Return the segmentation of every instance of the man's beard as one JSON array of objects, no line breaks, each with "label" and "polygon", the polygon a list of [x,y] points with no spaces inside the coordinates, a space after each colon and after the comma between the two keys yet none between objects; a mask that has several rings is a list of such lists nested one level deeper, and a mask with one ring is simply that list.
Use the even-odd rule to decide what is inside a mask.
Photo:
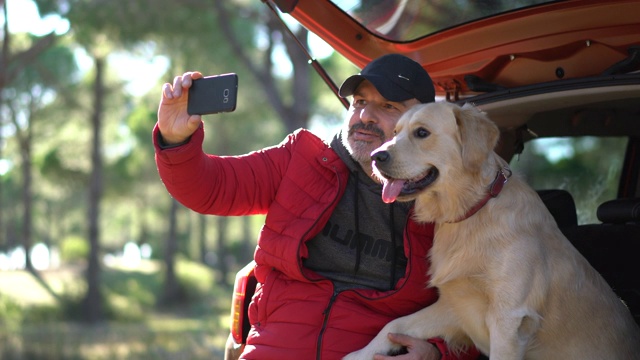
[{"label": "man's beard", "polygon": [[[385,133],[373,123],[364,124],[360,122],[354,125],[350,128],[345,128],[347,136],[344,136],[345,132],[343,131],[342,141],[344,146],[345,146],[353,159],[361,164],[367,164],[371,163],[370,153],[386,141]],[[378,135],[380,140],[380,144],[376,144],[371,142],[361,141],[355,141],[352,137],[353,133],[361,129]]]}]

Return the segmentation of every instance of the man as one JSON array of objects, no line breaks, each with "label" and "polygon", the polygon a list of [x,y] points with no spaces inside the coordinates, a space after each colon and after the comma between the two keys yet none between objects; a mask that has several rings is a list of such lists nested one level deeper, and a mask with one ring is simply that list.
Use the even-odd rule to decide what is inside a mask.
[{"label": "man", "polygon": [[[431,79],[421,65],[402,55],[392,54],[375,59],[358,74],[347,79],[340,88],[340,96],[354,96],[345,125],[329,145],[303,128],[291,134],[281,144],[242,156],[226,157],[205,154],[202,150],[204,131],[200,116],[189,116],[186,111],[188,87],[202,74],[194,72],[175,77],[173,84],[165,84],[153,136],[159,173],[169,192],[188,208],[205,214],[230,215],[267,214],[255,253],[255,274],[259,284],[249,309],[249,318],[252,326],[241,358],[246,359],[337,359],[366,345],[389,320],[414,312],[438,299],[436,289],[425,287],[429,262],[425,260],[433,238],[432,224],[416,224],[410,217],[412,204],[402,203],[384,204],[381,199],[381,185],[372,175],[371,152],[393,136],[394,127],[401,115],[413,105],[434,101],[435,93]],[[392,340],[406,347],[408,353],[393,359],[455,359],[441,339],[417,339],[402,335],[392,335]]]}]

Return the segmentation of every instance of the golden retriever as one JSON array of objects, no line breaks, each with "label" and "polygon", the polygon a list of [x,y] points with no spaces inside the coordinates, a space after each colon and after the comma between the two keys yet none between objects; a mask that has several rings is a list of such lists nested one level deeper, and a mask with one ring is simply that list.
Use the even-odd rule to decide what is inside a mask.
[{"label": "golden retriever", "polygon": [[435,239],[429,256],[431,261],[429,285],[439,289],[438,302],[415,313],[392,321],[363,349],[348,355],[345,359],[372,359],[375,353],[385,354],[398,347],[387,339],[388,332],[401,333],[420,338],[442,337],[453,351],[463,351],[465,347],[473,345],[493,359],[640,359],[640,331],[627,308],[603,279],[561,233],[551,215],[534,190],[516,175],[512,176],[507,163],[493,151],[499,136],[499,130],[487,116],[471,105],[460,106],[442,102],[415,106],[398,121],[394,138],[372,153],[375,171],[384,183],[383,198],[386,202],[415,200],[415,217],[420,222],[435,222]]}]

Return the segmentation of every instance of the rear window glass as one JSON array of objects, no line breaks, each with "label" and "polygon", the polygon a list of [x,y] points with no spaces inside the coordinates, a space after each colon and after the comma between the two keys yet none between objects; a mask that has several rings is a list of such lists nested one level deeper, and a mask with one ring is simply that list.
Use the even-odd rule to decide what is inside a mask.
[{"label": "rear window glass", "polygon": [[379,0],[332,0],[334,4],[357,21],[371,32],[389,40],[402,42],[412,40],[452,27],[465,23],[498,14],[553,1],[530,0]]},{"label": "rear window glass", "polygon": [[576,205],[579,224],[599,223],[596,213],[598,205],[608,200],[616,199],[623,161],[628,139],[624,137],[578,137],[574,138],[551,138],[537,139],[526,143],[524,152],[511,161],[511,168],[524,176],[526,181],[536,190],[553,189],[560,189],[567,190],[573,197]]}]

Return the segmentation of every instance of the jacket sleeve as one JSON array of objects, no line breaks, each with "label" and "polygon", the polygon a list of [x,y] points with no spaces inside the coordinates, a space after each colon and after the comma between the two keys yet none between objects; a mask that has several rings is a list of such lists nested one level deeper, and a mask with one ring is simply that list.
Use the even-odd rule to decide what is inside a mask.
[{"label": "jacket sleeve", "polygon": [[202,124],[188,142],[180,146],[162,149],[159,142],[159,131],[156,124],[153,131],[153,141],[155,149],[155,160],[160,177],[168,191],[175,199],[185,206],[199,213],[227,216],[236,215],[265,214],[273,200],[291,155],[291,136],[283,141],[280,145],[239,156],[217,156],[203,153],[204,128]]},{"label": "jacket sleeve", "polygon": [[430,339],[428,341],[436,346],[442,355],[441,360],[474,360],[479,358],[480,353],[474,346],[460,353],[456,353],[450,350],[442,339],[438,338]]}]

